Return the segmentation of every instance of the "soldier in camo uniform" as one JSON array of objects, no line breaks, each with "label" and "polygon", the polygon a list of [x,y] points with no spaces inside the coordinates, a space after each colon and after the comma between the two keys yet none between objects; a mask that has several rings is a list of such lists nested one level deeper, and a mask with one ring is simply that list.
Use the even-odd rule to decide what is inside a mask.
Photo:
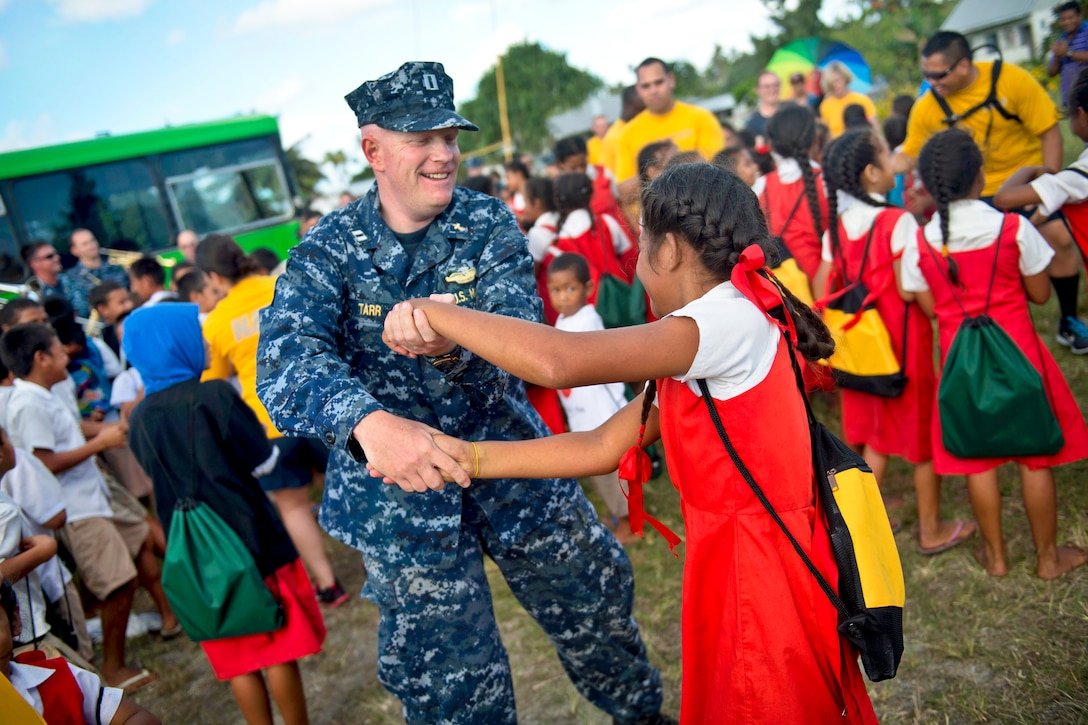
[{"label": "soldier in camo uniform", "polygon": [[[494,560],[517,597],[548,634],[578,691],[620,723],[664,723],[660,675],[649,663],[632,613],[633,574],[625,551],[601,523],[575,480],[472,480],[431,441],[438,429],[465,439],[523,439],[547,435],[547,429],[527,401],[521,382],[425,328],[414,330],[420,355],[395,353],[381,341],[385,316],[400,301],[434,293],[452,293],[459,304],[539,322],[541,313],[526,244],[510,211],[499,201],[456,186],[459,130],[479,130],[454,112],[452,82],[440,64],[415,62],[363,85],[346,97],[362,129],[362,149],[378,180],[368,195],[324,217],[293,251],[271,306],[262,313],[257,388],[276,426],[288,434],[320,437],[332,450],[320,523],[331,535],[361,550],[369,577],[362,593],[380,608],[378,672],[382,684],[401,700],[408,723],[516,723],[516,713],[509,664],[495,621],[483,561],[484,553]],[[365,461],[398,485],[386,485],[367,475]],[[461,485],[443,487],[442,472]]]}]

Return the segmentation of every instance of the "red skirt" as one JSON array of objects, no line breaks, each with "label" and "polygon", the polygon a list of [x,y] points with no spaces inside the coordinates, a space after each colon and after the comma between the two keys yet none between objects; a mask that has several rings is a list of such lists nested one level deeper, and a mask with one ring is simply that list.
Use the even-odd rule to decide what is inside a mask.
[{"label": "red skirt", "polygon": [[232,637],[202,642],[201,645],[218,680],[224,681],[276,665],[290,662],[320,652],[327,632],[313,588],[299,558],[277,570],[264,580],[270,589],[278,595],[284,609],[285,625],[272,632]]}]

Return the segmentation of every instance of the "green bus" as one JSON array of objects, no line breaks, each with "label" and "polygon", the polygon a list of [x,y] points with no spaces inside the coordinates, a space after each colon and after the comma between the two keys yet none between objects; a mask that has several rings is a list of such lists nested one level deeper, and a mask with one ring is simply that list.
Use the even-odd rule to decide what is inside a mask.
[{"label": "green bus", "polygon": [[70,232],[79,227],[90,229],[113,261],[125,263],[143,254],[158,254],[169,266],[179,257],[173,244],[179,231],[192,228],[200,238],[212,233],[231,234],[247,251],[266,246],[283,258],[297,239],[296,203],[299,193],[281,145],[276,117],[248,116],[88,140],[0,154],[0,282],[19,282],[28,275],[19,254],[20,247],[36,239],[52,243],[61,253],[67,252]]}]

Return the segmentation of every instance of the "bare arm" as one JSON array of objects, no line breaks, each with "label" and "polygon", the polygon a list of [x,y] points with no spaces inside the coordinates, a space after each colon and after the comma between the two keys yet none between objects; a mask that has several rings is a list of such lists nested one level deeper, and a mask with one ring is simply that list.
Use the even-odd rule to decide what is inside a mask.
[{"label": "bare arm", "polygon": [[1039,137],[1042,148],[1043,166],[1051,173],[1056,173],[1061,170],[1062,166],[1063,147],[1060,129],[1057,123],[1056,123],[1041,134]]},{"label": "bare arm", "polygon": [[[454,458],[469,475],[476,473],[476,456],[478,451],[479,470],[477,478],[525,478],[580,477],[607,473],[615,470],[622,455],[637,443],[644,395],[640,395],[595,430],[521,441],[494,441],[477,443],[475,451],[469,442],[443,435],[435,437],[437,445]],[[645,447],[660,437],[658,411],[651,405],[643,441]]]},{"label": "bare arm", "polygon": [[110,722],[110,725],[162,725],[161,720],[150,712],[123,696],[113,717]]},{"label": "bare arm", "polygon": [[694,320],[682,317],[669,317],[649,324],[597,332],[570,333],[557,330],[549,326],[494,314],[489,314],[433,300],[418,299],[396,305],[387,316],[383,339],[395,350],[401,351],[408,333],[416,329],[423,335],[433,334],[448,338],[478,356],[528,382],[556,389],[620,381],[657,379],[687,373],[698,349],[699,333]]},{"label": "bare arm", "polygon": [[1048,301],[1051,291],[1051,286],[1049,273],[1045,271],[1034,275],[1023,277],[1023,286],[1028,299],[1033,303],[1041,305]]},{"label": "bare arm", "polygon": [[1036,191],[1030,186],[1030,182],[1048,172],[1044,166],[1026,166],[1018,169],[1004,182],[995,195],[993,201],[994,206],[1001,209],[1013,209],[1040,203],[1040,199]]},{"label": "bare arm", "polygon": [[917,159],[902,152],[897,152],[892,155],[892,164],[894,173],[899,174],[904,174],[914,169],[917,165]]},{"label": "bare arm", "polygon": [[126,430],[122,423],[104,425],[98,434],[79,448],[61,452],[36,447],[33,452],[52,473],[57,474],[68,470],[81,463],[92,456],[105,450],[123,445],[126,440]]},{"label": "bare arm", "polygon": [[819,299],[827,295],[830,290],[828,288],[828,283],[832,270],[832,263],[822,259],[820,265],[812,281],[812,288],[815,298]]},{"label": "bare arm", "polygon": [[0,562],[0,573],[12,582],[17,582],[38,566],[47,561],[58,551],[56,541],[49,535],[42,534],[23,539],[20,543],[20,553]]}]

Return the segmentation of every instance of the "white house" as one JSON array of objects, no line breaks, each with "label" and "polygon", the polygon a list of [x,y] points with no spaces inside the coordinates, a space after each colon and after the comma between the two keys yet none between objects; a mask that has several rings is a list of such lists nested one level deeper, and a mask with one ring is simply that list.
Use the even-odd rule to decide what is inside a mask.
[{"label": "white house", "polygon": [[[985,45],[996,46],[1005,60],[1014,63],[1023,63],[1035,58],[1042,58],[1049,50],[1045,43],[1054,19],[1053,9],[1062,0],[961,0],[942,25],[940,29],[958,31],[967,37],[972,48]],[[986,59],[992,55],[982,51],[977,55],[981,59]]]}]

